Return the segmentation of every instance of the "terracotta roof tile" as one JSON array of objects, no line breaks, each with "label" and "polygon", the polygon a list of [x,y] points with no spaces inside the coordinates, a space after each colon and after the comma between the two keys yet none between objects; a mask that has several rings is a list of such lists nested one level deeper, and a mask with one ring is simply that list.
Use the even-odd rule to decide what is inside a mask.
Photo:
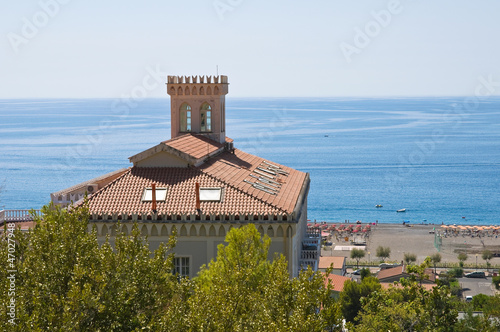
[{"label": "terracotta roof tile", "polygon": [[342,292],[346,281],[352,280],[351,278],[343,276],[333,274],[329,274],[329,275],[325,280],[325,286],[329,285],[328,284],[328,281],[331,281],[333,288],[332,290],[338,292]]},{"label": "terracotta roof tile", "polygon": [[404,272],[405,274],[405,269],[404,265],[400,265],[402,266],[399,266],[387,269],[382,270],[379,272],[378,273],[377,278],[380,280],[388,278],[391,278],[399,275],[403,276]]},{"label": "terracotta roof tile", "polygon": [[201,187],[225,187],[223,202],[201,202],[202,213],[243,214],[292,214],[304,184],[307,180],[307,174],[244,152],[235,148],[234,152],[223,151],[223,145],[198,135],[187,134],[162,143],[194,158],[203,158],[213,153],[204,163],[197,167],[181,168],[148,168],[134,167],[117,179],[90,197],[89,201],[91,213],[146,213],[151,211],[151,202],[141,202],[144,189],[154,182],[156,187],[168,187],[166,201],[157,203],[157,212],[164,214],[194,214],[196,210],[195,182],[199,182]]},{"label": "terracotta roof tile", "polygon": [[333,268],[336,269],[341,269],[344,265],[346,259],[345,257],[337,256],[321,256],[319,261],[318,268],[321,269],[325,269],[329,268],[331,264],[333,264]]},{"label": "terracotta roof tile", "polygon": [[221,144],[210,139],[200,135],[190,134],[186,134],[167,141],[161,142],[174,149],[184,153],[191,156],[196,159],[199,159],[209,155],[223,148],[223,144]]}]

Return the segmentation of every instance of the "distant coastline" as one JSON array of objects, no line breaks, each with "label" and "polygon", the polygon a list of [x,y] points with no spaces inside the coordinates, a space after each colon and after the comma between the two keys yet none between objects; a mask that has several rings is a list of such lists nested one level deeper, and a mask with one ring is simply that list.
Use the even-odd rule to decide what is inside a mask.
[{"label": "distant coastline", "polygon": [[[482,102],[476,112],[463,114],[453,113],[454,107],[463,101],[463,97],[421,98],[228,98],[227,105],[228,136],[234,139],[237,148],[311,174],[311,182],[308,206],[308,219],[336,223],[360,220],[364,223],[378,221],[382,224],[401,224],[408,219],[413,226],[427,220],[427,224],[442,225],[495,225],[500,223],[500,194],[498,190],[500,178],[500,135],[496,124],[500,123],[500,98],[492,97]],[[49,202],[49,194],[77,183],[130,165],[127,158],[151,145],[169,138],[169,106],[167,98],[144,99],[126,114],[114,112],[112,99],[21,99],[0,101],[0,170],[0,183],[4,188],[0,195],[0,209],[36,209]],[[408,209],[405,213],[395,213],[402,208]]]}]

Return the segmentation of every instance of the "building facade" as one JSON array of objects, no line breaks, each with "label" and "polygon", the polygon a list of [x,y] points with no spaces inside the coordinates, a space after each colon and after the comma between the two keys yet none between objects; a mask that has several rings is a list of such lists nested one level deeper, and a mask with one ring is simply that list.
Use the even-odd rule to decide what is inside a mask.
[{"label": "building facade", "polygon": [[218,245],[224,242],[225,237],[232,227],[253,223],[262,234],[267,234],[271,239],[270,258],[276,253],[281,253],[288,259],[290,276],[296,276],[301,268],[309,265],[317,270],[320,247],[320,234],[307,231],[307,199],[310,181],[308,174],[244,152],[234,147],[234,141],[225,136],[225,96],[228,92],[227,77],[188,77],[168,76],[167,90],[171,98],[171,139],[158,144],[129,158],[133,166],[91,195],[88,200],[91,217],[89,228],[96,226],[99,240],[104,241],[109,234],[111,243],[118,230],[130,234],[134,223],[138,223],[142,234],[147,235],[152,251],[173,234],[177,235],[174,263],[179,274],[194,277],[200,267],[216,257]]}]

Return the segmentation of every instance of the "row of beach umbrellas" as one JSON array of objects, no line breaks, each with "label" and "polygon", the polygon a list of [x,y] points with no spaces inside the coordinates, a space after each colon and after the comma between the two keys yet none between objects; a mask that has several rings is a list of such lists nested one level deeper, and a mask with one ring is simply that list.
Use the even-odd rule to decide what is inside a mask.
[{"label": "row of beach umbrellas", "polygon": [[500,226],[480,226],[460,225],[456,226],[454,225],[442,225],[441,228],[448,230],[453,230],[472,231],[483,231],[496,230],[500,230]]}]

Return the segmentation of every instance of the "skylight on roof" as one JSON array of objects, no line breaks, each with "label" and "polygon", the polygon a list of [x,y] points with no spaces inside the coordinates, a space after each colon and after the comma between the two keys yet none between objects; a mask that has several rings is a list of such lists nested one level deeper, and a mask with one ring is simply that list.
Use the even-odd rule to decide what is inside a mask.
[{"label": "skylight on roof", "polygon": [[[167,192],[167,188],[156,188],[156,201],[165,201],[166,199]],[[142,200],[143,202],[148,201],[152,201],[152,189],[151,187],[149,188],[145,188],[143,193]]]},{"label": "skylight on roof", "polygon": [[200,188],[200,201],[215,201],[219,202],[221,199],[222,192],[222,188],[218,187],[214,187],[212,188]]}]

